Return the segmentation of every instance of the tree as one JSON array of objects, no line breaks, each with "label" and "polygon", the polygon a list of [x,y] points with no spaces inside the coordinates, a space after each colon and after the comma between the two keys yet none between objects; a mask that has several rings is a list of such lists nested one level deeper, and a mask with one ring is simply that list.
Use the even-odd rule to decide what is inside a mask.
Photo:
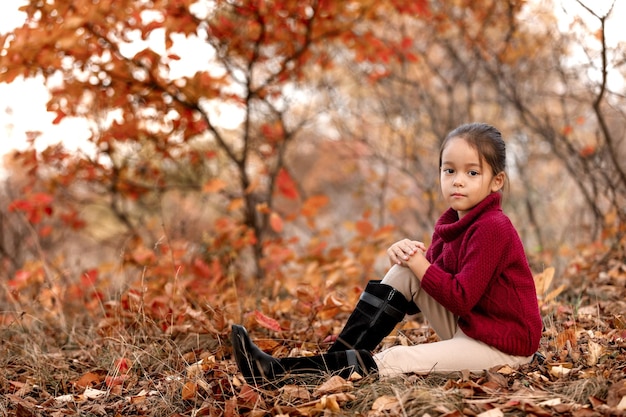
[{"label": "tree", "polygon": [[[401,212],[397,213],[392,224],[407,225],[407,234],[419,228],[420,222],[433,221],[439,211],[433,166],[424,163],[424,156],[436,155],[441,138],[453,127],[468,120],[481,120],[494,123],[503,131],[509,147],[509,166],[512,183],[511,193],[505,201],[517,224],[531,253],[545,251],[547,255],[568,246],[604,238],[610,244],[621,241],[619,231],[624,225],[624,191],[622,159],[624,117],[619,111],[624,99],[607,84],[607,77],[618,76],[622,67],[623,45],[607,46],[604,31],[606,21],[611,18],[610,10],[598,17],[597,31],[575,29],[563,35],[559,30],[552,5],[531,8],[515,2],[484,1],[480,2],[436,2],[431,5],[432,20],[407,19],[390,23],[385,32],[419,33],[410,49],[418,58],[414,63],[391,65],[387,76],[374,86],[377,99],[355,100],[348,108],[358,109],[353,116],[366,129],[350,129],[346,136],[360,137],[379,163],[379,171],[391,172],[385,207],[391,208],[394,195],[406,195]],[[588,45],[587,60],[579,65],[571,49],[576,45]],[[586,78],[585,74],[598,74],[596,81]],[[583,39],[598,39],[597,45]],[[582,9],[586,15],[594,11]]]},{"label": "tree", "polygon": [[[623,104],[623,94],[612,90],[608,82],[609,74],[623,73],[623,45],[617,43],[610,47],[607,42],[606,22],[611,16],[612,6],[599,15],[583,2],[579,1],[583,15],[574,21],[569,32],[562,34],[554,30],[547,35],[553,39],[551,48],[535,49],[542,53],[512,65],[504,59],[505,55],[495,53],[483,54],[492,58],[483,60],[484,69],[497,83],[499,93],[513,109],[525,131],[522,135],[534,136],[537,144],[547,144],[562,165],[577,188],[576,195],[580,196],[584,210],[571,204],[579,199],[568,198],[570,215],[565,239],[579,238],[581,242],[591,239],[606,238],[611,242],[618,243],[623,232],[626,182],[623,160],[624,146],[623,131],[626,119],[620,109]],[[584,45],[584,59],[573,57],[570,51],[573,45]],[[519,37],[518,48],[528,49],[527,37]],[[595,21],[598,29],[593,29],[584,23],[589,16]]]},{"label": "tree", "polygon": [[[0,77],[7,83],[19,76],[44,75],[52,89],[50,107],[61,124],[65,117],[81,116],[91,120],[93,152],[74,156],[60,146],[38,153],[31,150],[19,156],[34,181],[23,195],[50,194],[58,206],[60,189],[67,207],[53,212],[71,219],[104,201],[122,226],[137,238],[126,239],[127,260],[143,269],[148,251],[177,247],[176,253],[194,253],[193,267],[215,277],[261,275],[295,259],[293,250],[300,236],[318,243],[346,218],[381,231],[390,223],[399,225],[397,235],[428,239],[432,223],[441,211],[435,162],[441,138],[454,126],[472,119],[497,123],[509,142],[512,192],[507,204],[531,252],[558,248],[564,239],[573,243],[596,238],[605,220],[614,217],[619,228],[621,192],[619,169],[611,176],[602,167],[615,166],[621,145],[615,133],[621,124],[618,113],[611,123],[595,124],[581,108],[594,108],[594,95],[567,60],[570,38],[559,35],[552,12],[529,8],[525,2],[484,0],[468,2],[367,2],[122,2],[76,3],[63,6],[33,2],[26,7],[31,20],[3,40]],[[330,151],[337,162],[323,172],[338,172],[339,167],[352,170],[326,177],[338,187],[335,192],[308,179],[324,165],[310,159]],[[206,59],[196,68],[180,68],[188,60],[179,47],[192,42]],[[587,147],[595,128],[611,134],[610,146]],[[337,216],[325,216],[327,229],[313,230],[314,219],[327,204]],[[562,221],[572,211],[578,213],[576,238],[570,236],[571,222]],[[552,186],[554,171],[561,169],[569,173],[557,190]],[[607,114],[604,92],[595,107]],[[541,25],[529,25],[527,16],[538,16]],[[185,207],[185,218],[177,218],[176,207]],[[582,200],[569,198],[578,186]],[[602,190],[612,189],[605,200]]]},{"label": "tree", "polygon": [[[252,248],[256,274],[263,276],[262,255],[278,231],[281,215],[275,207],[275,198],[300,199],[284,152],[320,111],[306,103],[316,92],[307,89],[309,74],[333,67],[333,51],[346,51],[362,62],[383,63],[403,56],[402,43],[381,42],[368,27],[391,13],[426,15],[426,2],[240,1],[197,2],[188,0],[146,2],[128,1],[79,1],[64,4],[32,1],[22,8],[28,15],[25,25],[0,40],[4,47],[0,60],[0,81],[10,82],[17,77],[43,76],[51,90],[49,109],[57,114],[57,124],[67,117],[82,117],[90,121],[92,154],[72,155],[60,146],[39,153],[25,152],[20,156],[34,177],[47,182],[42,192],[53,194],[55,189],[72,187],[77,204],[106,198],[110,210],[132,234],[152,242],[159,237],[146,235],[146,216],[156,212],[163,195],[174,190],[206,193],[214,214],[230,224],[224,232],[232,251],[223,250],[227,242],[221,241],[214,252],[227,254],[219,259],[226,265],[233,259],[232,252]],[[174,67],[184,59],[175,52],[180,44],[194,41],[206,56],[202,67],[178,77]],[[225,125],[225,117],[239,121],[235,127]]]}]

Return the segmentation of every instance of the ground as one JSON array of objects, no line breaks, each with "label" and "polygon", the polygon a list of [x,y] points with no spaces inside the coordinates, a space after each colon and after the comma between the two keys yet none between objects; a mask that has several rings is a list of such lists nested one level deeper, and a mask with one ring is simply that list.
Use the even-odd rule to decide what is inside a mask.
[{"label": "ground", "polygon": [[[44,310],[38,318],[27,314],[3,322],[0,332],[0,366],[4,370],[0,376],[0,416],[137,416],[266,416],[402,416],[413,415],[452,416],[471,415],[487,417],[506,415],[626,416],[626,270],[621,253],[575,260],[562,274],[560,287],[553,284],[539,297],[545,326],[540,348],[545,359],[515,369],[505,366],[475,374],[463,372],[447,375],[410,375],[389,379],[355,376],[349,380],[327,375],[280,386],[251,386],[245,383],[233,361],[228,329],[234,320],[227,307],[221,310],[189,304],[176,323],[164,326],[140,310],[130,311],[113,302],[100,318],[46,316]],[[323,336],[342,326],[353,298],[332,294],[327,295],[315,311],[287,299],[256,301],[258,308],[239,315],[263,349],[276,355],[316,353],[324,348]],[[403,323],[383,344],[428,343],[437,339],[429,328],[418,318]],[[551,269],[535,277],[539,288],[551,279]]]}]

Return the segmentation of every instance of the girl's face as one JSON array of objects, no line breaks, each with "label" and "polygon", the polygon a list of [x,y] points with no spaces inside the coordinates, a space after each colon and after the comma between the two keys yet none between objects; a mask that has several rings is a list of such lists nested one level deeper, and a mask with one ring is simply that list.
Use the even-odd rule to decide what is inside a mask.
[{"label": "girl's face", "polygon": [[501,172],[494,176],[491,167],[485,162],[481,160],[476,149],[469,145],[465,139],[458,137],[449,140],[442,153],[442,160],[440,176],[441,189],[444,197],[451,208],[457,211],[460,219],[469,211],[490,194],[499,191],[504,184],[505,174]]}]

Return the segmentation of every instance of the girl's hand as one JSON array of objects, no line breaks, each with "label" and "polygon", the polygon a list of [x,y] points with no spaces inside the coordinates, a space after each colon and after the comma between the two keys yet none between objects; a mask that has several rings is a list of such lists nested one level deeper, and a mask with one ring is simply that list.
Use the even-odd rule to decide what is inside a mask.
[{"label": "girl's hand", "polygon": [[426,248],[423,243],[419,241],[415,241],[407,239],[403,239],[393,244],[388,248],[387,253],[390,260],[391,264],[405,265],[408,260],[414,255],[419,252],[425,252]]}]

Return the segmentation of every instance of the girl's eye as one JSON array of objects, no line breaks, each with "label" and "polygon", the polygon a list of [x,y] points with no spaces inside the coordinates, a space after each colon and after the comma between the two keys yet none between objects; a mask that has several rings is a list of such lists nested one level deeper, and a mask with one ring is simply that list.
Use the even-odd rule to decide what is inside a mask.
[{"label": "girl's eye", "polygon": [[479,172],[474,170],[472,170],[467,173],[471,176],[475,176],[479,175]]},{"label": "girl's eye", "polygon": [[454,173],[454,170],[451,168],[445,168],[441,171],[446,174],[450,174]]}]

